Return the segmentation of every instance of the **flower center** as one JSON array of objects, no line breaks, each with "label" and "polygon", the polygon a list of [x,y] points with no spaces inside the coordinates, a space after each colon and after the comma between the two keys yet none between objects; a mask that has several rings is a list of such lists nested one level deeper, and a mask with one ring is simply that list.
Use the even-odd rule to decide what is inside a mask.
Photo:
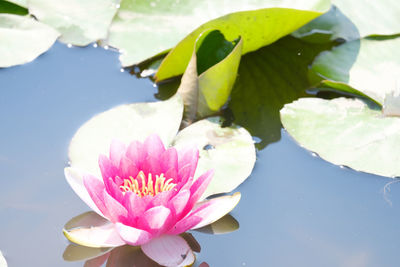
[{"label": "flower center", "polygon": [[147,184],[146,181],[146,177],[141,170],[135,179],[131,175],[128,179],[124,179],[124,183],[120,187],[123,193],[130,191],[136,193],[140,197],[149,196],[154,196],[162,192],[169,191],[177,185],[171,181],[174,180],[171,178],[167,180],[164,176],[164,174],[156,175],[155,181],[153,181],[151,172],[147,175]]}]

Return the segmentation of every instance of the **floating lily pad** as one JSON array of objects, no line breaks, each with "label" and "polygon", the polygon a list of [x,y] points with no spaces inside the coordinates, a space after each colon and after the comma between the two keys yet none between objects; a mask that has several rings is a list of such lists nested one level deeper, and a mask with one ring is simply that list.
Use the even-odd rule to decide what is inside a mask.
[{"label": "floating lily pad", "polygon": [[316,43],[320,43],[329,42],[335,40],[344,40],[349,41],[361,38],[360,37],[359,31],[352,21],[341,12],[336,6],[332,6],[332,8],[326,13],[313,20],[298,30],[292,33],[292,35],[303,40],[310,42]]},{"label": "floating lily pad", "polygon": [[[184,53],[177,53],[185,58],[183,67],[178,57],[176,64],[180,65],[179,71],[172,76],[183,73],[190,59],[195,41],[200,33],[207,29],[221,29],[229,40],[242,36],[246,43],[255,50],[251,43],[259,42],[265,37],[258,34],[265,31],[265,21],[270,21],[271,29],[275,32],[264,38],[268,39],[277,38],[289,33],[282,34],[284,32],[296,29],[295,23],[299,27],[321,14],[321,10],[326,11],[329,7],[329,1],[325,0],[299,1],[273,0],[267,1],[258,0],[252,1],[229,2],[222,0],[205,0],[201,1],[191,0],[183,1],[167,0],[159,1],[123,0],[119,11],[114,19],[110,29],[110,33],[108,43],[120,50],[122,54],[120,59],[123,66],[130,66],[141,62],[153,56],[174,46],[194,29],[195,33],[184,39],[189,43],[185,45]],[[314,10],[312,11],[298,11],[294,12],[282,10],[263,13],[256,17],[251,13],[244,13],[240,21],[234,21],[238,15],[230,17],[231,22],[227,22],[225,17],[218,19],[218,17],[235,12],[272,7],[287,7]],[[200,24],[204,24],[200,29],[195,30]],[[281,36],[276,36],[277,32],[282,32]],[[210,23],[205,24],[208,20],[215,20]],[[257,32],[251,27],[258,28]],[[254,19],[259,19],[255,24]],[[237,31],[238,26],[242,31]],[[289,17],[283,17],[286,13]],[[292,22],[283,23],[288,20]]]},{"label": "floating lily pad", "polygon": [[229,192],[233,190],[243,182],[251,173],[256,160],[256,154],[253,140],[250,134],[243,128],[236,126],[221,128],[220,117],[215,117],[199,121],[180,131],[172,144],[178,148],[193,145],[197,146],[200,152],[200,157],[195,176],[197,177],[201,174],[210,169],[214,169],[215,173],[213,178],[205,193],[203,194],[202,198],[215,194]]},{"label": "floating lily pad", "polygon": [[4,13],[22,15],[26,15],[28,14],[28,10],[25,8],[10,2],[6,1],[0,0],[0,13]]},{"label": "floating lily pad", "polygon": [[241,39],[233,42],[226,41],[223,35],[218,31],[212,31],[208,33],[204,33],[205,37],[198,41],[199,48],[196,50],[193,46],[193,54],[185,73],[182,78],[181,84],[178,91],[182,96],[185,107],[185,120],[192,122],[197,118],[203,118],[217,112],[225,104],[228,99],[235,80],[241,57],[241,51],[243,43]]},{"label": "floating lily pad", "polygon": [[8,266],[6,261],[1,251],[0,252],[0,267],[7,267]]},{"label": "floating lily pad", "polygon": [[287,131],[299,144],[307,149],[316,153],[322,158],[334,164],[347,166],[356,170],[391,177],[400,176],[400,127],[400,117],[384,117],[379,109],[372,109],[362,101],[358,99],[339,98],[331,100],[327,100],[316,98],[303,98],[285,106],[281,111],[282,123]]},{"label": "floating lily pad", "polygon": [[385,40],[380,40],[366,39],[356,40],[346,43],[334,48],[330,51],[323,52],[317,57],[312,66],[312,70],[319,78],[322,82],[321,86],[328,86],[340,90],[357,92],[357,90],[371,98],[381,105],[383,104],[385,95],[395,90],[395,88],[400,76],[400,38]]},{"label": "floating lily pad", "polygon": [[178,95],[166,101],[148,103],[139,103],[119,106],[99,114],[81,126],[71,141],[69,149],[69,156],[71,167],[90,173],[101,178],[100,170],[98,164],[98,158],[100,154],[108,155],[109,148],[112,140],[116,139],[128,144],[134,140],[144,141],[149,135],[155,133],[159,135],[163,142],[167,145],[171,143],[177,132],[181,123],[183,108],[182,100]]},{"label": "floating lily pad", "polygon": [[26,63],[31,61],[49,49],[53,44],[59,35],[57,31],[42,23],[36,21],[32,18],[25,16],[21,16],[10,14],[0,14],[0,67],[8,67]]},{"label": "floating lily pad", "polygon": [[400,21],[399,17],[400,11],[400,2],[396,0],[370,1],[359,0],[332,0],[332,4],[338,7],[344,15],[351,19],[351,20],[356,26],[361,37],[365,37],[371,35],[392,35],[400,33]]},{"label": "floating lily pad", "polygon": [[120,0],[87,0],[83,1],[79,0],[60,1],[48,0],[28,0],[29,12],[42,22],[47,24],[58,30],[61,34],[60,41],[80,46],[84,46],[90,43],[107,37],[108,29],[114,16],[117,12]]},{"label": "floating lily pad", "polygon": [[238,76],[231,94],[231,99],[228,105],[233,114],[236,123],[244,127],[253,135],[261,139],[260,143],[256,144],[257,148],[261,149],[271,143],[279,140],[281,135],[281,124],[279,115],[279,111],[285,103],[289,103],[298,98],[306,95],[306,91],[311,85],[308,80],[307,75],[307,68],[313,61],[316,56],[322,51],[330,48],[331,44],[314,44],[305,42],[290,36],[287,36],[272,44],[242,57],[239,69]]},{"label": "floating lily pad", "polygon": [[197,38],[204,30],[211,29],[217,29],[221,31],[229,41],[240,35],[243,39],[243,46],[242,53],[244,54],[258,49],[274,42],[280,38],[294,31],[325,12],[329,10],[329,1],[322,1],[308,1],[308,4],[302,1],[304,5],[301,9],[283,8],[267,8],[243,12],[238,12],[227,15],[208,22],[200,26],[186,37],[173,48],[165,58],[161,64],[156,76],[158,81],[167,79],[181,74],[184,72],[192,54],[192,48]]}]

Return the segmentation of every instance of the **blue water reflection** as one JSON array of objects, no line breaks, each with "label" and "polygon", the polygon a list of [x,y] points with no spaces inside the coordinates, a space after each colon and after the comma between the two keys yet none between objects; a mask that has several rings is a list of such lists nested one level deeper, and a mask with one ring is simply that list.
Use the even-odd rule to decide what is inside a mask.
[{"label": "blue water reflection", "polygon": [[[61,230],[65,222],[88,209],[69,187],[64,178],[63,169],[67,162],[67,149],[69,141],[79,126],[97,113],[122,103],[153,101],[156,90],[148,80],[139,80],[126,73],[121,73],[116,53],[98,48],[68,48],[58,42],[51,50],[33,62],[22,66],[0,70],[1,97],[0,102],[0,247],[10,266],[82,266],[83,262],[73,263],[63,261],[62,254],[67,244]],[[281,140],[268,146],[258,153],[258,159],[253,174],[238,190],[242,192],[242,199],[233,214],[240,224],[240,230],[229,234],[213,236],[195,232],[194,235],[203,248],[197,262],[206,261],[211,266],[353,266],[400,266],[400,256],[398,252],[400,236],[398,225],[400,217],[400,183],[394,183],[385,198],[383,191],[385,185],[393,180],[333,166],[300,147],[283,131]]]}]

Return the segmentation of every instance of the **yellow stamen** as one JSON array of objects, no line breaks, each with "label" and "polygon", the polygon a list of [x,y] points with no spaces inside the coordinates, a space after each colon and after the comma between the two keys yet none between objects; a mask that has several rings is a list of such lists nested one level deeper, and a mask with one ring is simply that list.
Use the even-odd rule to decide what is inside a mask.
[{"label": "yellow stamen", "polygon": [[[171,182],[174,180],[171,178],[167,180],[164,176],[164,174],[157,175],[154,183],[151,172],[147,175],[147,184],[146,182],[146,178],[143,172],[144,171],[140,171],[138,175],[134,179],[131,175],[128,179],[124,179],[123,185],[120,186],[121,191],[124,193],[130,191],[136,193],[140,197],[149,196],[147,195],[154,196],[160,193],[168,191],[175,187],[177,185]],[[141,183],[140,187],[138,179]]]}]

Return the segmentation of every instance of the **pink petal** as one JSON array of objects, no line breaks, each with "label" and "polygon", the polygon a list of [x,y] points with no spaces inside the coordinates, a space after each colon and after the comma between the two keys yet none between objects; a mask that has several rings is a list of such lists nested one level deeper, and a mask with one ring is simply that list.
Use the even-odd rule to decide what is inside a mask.
[{"label": "pink petal", "polygon": [[109,218],[108,210],[107,209],[104,202],[104,196],[103,192],[105,191],[105,187],[102,181],[101,181],[94,177],[90,175],[85,175],[83,178],[83,183],[91,198],[104,217]]},{"label": "pink petal", "polygon": [[173,190],[176,188],[174,188],[168,191],[162,192],[158,194],[153,197],[150,197],[150,201],[148,202],[148,206],[167,206],[170,199],[174,197],[178,192],[179,191]]},{"label": "pink petal", "polygon": [[103,191],[103,195],[105,205],[108,211],[108,218],[111,222],[115,223],[121,220],[121,217],[125,218],[126,216],[127,218],[128,213],[125,207],[120,203],[112,197],[105,191]]},{"label": "pink petal", "polygon": [[186,241],[182,237],[175,235],[173,236],[167,235],[151,240],[151,241],[141,246],[143,252],[150,258],[159,264],[167,267],[188,266],[194,262],[195,258],[193,253]]},{"label": "pink petal", "polygon": [[192,216],[196,216],[201,218],[201,222],[200,222],[191,229],[196,229],[210,224],[216,221],[221,218],[232,210],[239,203],[241,196],[240,192],[237,192],[230,196],[224,196],[201,202],[196,205],[198,207],[192,214]]},{"label": "pink petal", "polygon": [[67,181],[76,194],[94,211],[98,214],[102,216],[104,216],[100,210],[99,210],[86,189],[83,182],[83,176],[76,170],[70,167],[64,169],[64,173]]},{"label": "pink petal", "polygon": [[178,182],[176,178],[178,177],[178,170],[174,167],[169,168],[166,172],[165,170],[164,175],[167,179],[172,178],[174,179],[174,182]]},{"label": "pink petal", "polygon": [[187,164],[179,169],[178,171],[177,178],[178,176],[177,182],[181,183],[185,183],[194,175],[191,175],[192,171],[192,166],[189,164]]},{"label": "pink petal", "polygon": [[116,228],[120,236],[126,243],[130,245],[135,246],[141,245],[147,243],[152,237],[150,233],[146,231],[129,226],[127,226],[121,223],[116,223]]},{"label": "pink petal", "polygon": [[148,210],[144,213],[144,218],[146,221],[148,226],[152,231],[156,231],[161,229],[165,225],[167,220],[171,215],[171,211],[167,208],[163,206],[158,206],[152,208]]},{"label": "pink petal", "polygon": [[121,158],[125,153],[126,151],[126,145],[120,141],[118,140],[112,140],[110,147],[110,159],[113,165],[115,166],[119,166]]},{"label": "pink petal", "polygon": [[111,177],[112,178],[118,176],[118,170],[117,166],[114,166],[110,160],[105,156],[100,154],[98,162],[102,174],[103,180],[105,180]]},{"label": "pink petal", "polygon": [[148,137],[147,138],[144,143],[144,149],[147,153],[147,155],[151,155],[157,157],[161,155],[165,150],[164,144],[163,143],[159,136],[155,134],[153,134]]},{"label": "pink petal", "polygon": [[[119,186],[114,182],[112,178],[109,178],[104,180],[104,184],[106,189],[106,192],[111,196],[118,201],[122,203],[123,201],[123,195],[121,190]],[[115,180],[119,179],[119,177],[115,177],[118,178]]]},{"label": "pink petal", "polygon": [[189,215],[185,217],[175,224],[168,232],[168,234],[173,235],[177,235],[187,231],[191,229],[201,222],[202,220],[202,218],[198,216],[192,215],[194,214],[189,214]]},{"label": "pink petal", "polygon": [[213,170],[210,170],[205,173],[195,180],[190,189],[191,193],[191,197],[189,201],[188,205],[191,205],[191,207],[198,201],[205,191],[210,183],[213,176],[214,172]]},{"label": "pink petal", "polygon": [[114,224],[93,212],[87,212],[72,219],[66,226],[63,230],[64,234],[70,241],[83,246],[90,247],[115,247],[120,246],[126,244],[120,237],[116,229]]},{"label": "pink petal", "polygon": [[197,148],[193,147],[188,149],[178,151],[178,168],[182,168],[184,166],[188,164],[191,166],[189,174],[190,177],[193,177],[195,173],[197,166],[199,156],[199,152]]},{"label": "pink petal", "polygon": [[121,159],[119,167],[119,176],[122,178],[136,177],[139,172],[139,170],[132,160],[125,156],[124,155]]},{"label": "pink petal", "polygon": [[131,142],[126,151],[126,157],[127,157],[133,162],[135,166],[140,169],[141,166],[145,159],[147,155],[144,150],[142,142],[134,141],[132,142]]},{"label": "pink petal", "polygon": [[[178,155],[177,150],[173,147],[172,147],[168,149],[161,155],[160,160],[160,162],[162,170],[161,170],[164,174],[171,169],[174,169],[176,172],[178,169]],[[169,177],[167,178],[172,178],[176,176],[171,176],[173,177]]]},{"label": "pink petal", "polygon": [[188,190],[182,190],[170,200],[170,204],[172,207],[176,216],[177,220],[180,220],[183,216],[187,215],[185,214],[181,215],[187,204],[190,197],[190,191]]},{"label": "pink petal", "polygon": [[141,169],[144,173],[146,177],[147,177],[149,173],[151,173],[153,178],[153,181],[155,181],[155,175],[160,175],[162,171],[162,168],[159,161],[158,157],[152,155],[148,155],[145,161],[142,165],[142,167]]},{"label": "pink petal", "polygon": [[146,209],[146,202],[140,197],[134,193],[132,192],[127,192],[124,197],[123,206],[127,209],[128,213],[128,220],[130,221],[129,225],[131,225],[135,222],[137,217],[142,216]]}]

